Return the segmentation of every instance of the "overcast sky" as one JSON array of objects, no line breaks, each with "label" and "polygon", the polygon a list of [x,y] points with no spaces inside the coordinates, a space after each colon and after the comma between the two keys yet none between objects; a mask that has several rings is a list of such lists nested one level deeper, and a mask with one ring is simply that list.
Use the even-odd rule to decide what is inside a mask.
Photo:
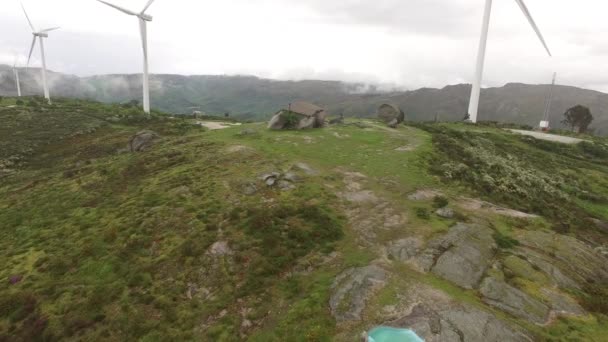
[{"label": "overcast sky", "polygon": [[[149,25],[150,67],[153,73],[204,74],[248,74],[277,79],[325,79],[390,84],[405,88],[434,87],[471,82],[480,32],[484,0],[157,0],[147,12],[155,18]],[[559,83],[584,87],[608,92],[608,3],[600,0],[526,0],[555,57],[549,58],[514,0],[494,0],[484,86],[500,86],[508,82],[549,83],[553,70],[559,73]],[[61,30],[52,32],[46,44],[48,67],[55,71],[80,75],[141,72],[141,48],[137,20],[93,0],[23,0],[31,18],[37,29],[61,25]],[[17,0],[3,0],[0,9],[0,63],[12,64],[15,52],[25,61],[31,39],[30,30]],[[141,10],[147,0],[107,0],[134,10]],[[40,64],[38,48],[31,63],[35,66]]]}]

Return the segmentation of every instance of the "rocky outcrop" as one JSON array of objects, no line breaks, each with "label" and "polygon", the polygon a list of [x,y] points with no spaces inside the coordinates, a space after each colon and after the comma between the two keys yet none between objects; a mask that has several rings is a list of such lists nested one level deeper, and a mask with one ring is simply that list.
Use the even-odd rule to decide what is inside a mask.
[{"label": "rocky outcrop", "polygon": [[226,241],[217,241],[210,247],[207,253],[207,254],[215,257],[219,257],[231,255],[233,254],[233,252]]},{"label": "rocky outcrop", "polygon": [[488,313],[467,305],[455,305],[451,307],[439,310],[433,310],[429,306],[422,304],[414,307],[410,314],[398,320],[388,323],[388,325],[398,327],[408,327],[414,331],[427,342],[496,342],[508,342],[531,341],[529,337],[517,329],[511,327],[499,320],[494,316]]},{"label": "rocky outcrop", "polygon": [[396,241],[390,244],[387,249],[388,256],[393,260],[404,262],[409,261],[419,253],[422,246],[422,241],[417,238],[408,238]]},{"label": "rocky outcrop", "polygon": [[481,285],[480,292],[483,297],[483,301],[487,304],[509,313],[517,317],[539,324],[543,324],[547,322],[549,315],[550,308],[539,301],[534,299],[522,291],[515,288],[509,285],[504,282],[493,277],[487,277]]},{"label": "rocky outcrop", "polygon": [[[576,288],[575,284],[581,285],[587,283],[608,284],[608,260],[594,249],[581,241],[571,237],[551,232],[537,231],[525,231],[518,239],[523,247],[520,251],[524,254],[532,256],[530,259],[539,267],[551,271],[555,281],[567,286]],[[546,263],[542,261],[545,254],[550,256],[550,262],[553,267],[549,267]],[[542,254],[534,251],[542,251]]]},{"label": "rocky outcrop", "polygon": [[450,208],[446,207],[445,208],[441,208],[436,210],[435,214],[440,217],[448,219],[450,219],[454,218],[455,214],[454,210]]},{"label": "rocky outcrop", "polygon": [[385,285],[388,277],[387,272],[378,266],[372,265],[366,267],[349,269],[345,271],[336,278],[332,286],[332,294],[330,298],[330,306],[332,314],[338,322],[353,321],[359,320],[369,298]]},{"label": "rocky outcrop", "polygon": [[555,314],[562,315],[579,316],[583,316],[587,314],[585,310],[572,298],[553,289],[543,288],[540,291],[540,293],[543,298],[550,306],[552,310]]},{"label": "rocky outcrop", "polygon": [[414,262],[423,271],[431,271],[437,275],[462,287],[468,289],[476,288],[488,267],[489,267],[496,252],[496,246],[492,234],[492,230],[484,226],[459,223],[450,229],[447,234],[428,243],[427,247],[415,258]]},{"label": "rocky outcrop", "polygon": [[415,192],[408,195],[407,197],[409,200],[416,201],[422,201],[431,200],[435,198],[436,197],[441,196],[444,194],[441,192],[436,190],[430,189],[420,189]]},{"label": "rocky outcrop", "polygon": [[270,172],[272,173],[267,173],[260,176],[260,180],[264,182],[267,187],[275,187],[283,191],[288,191],[296,189],[295,182],[301,179],[292,173],[285,173],[285,174],[278,172]]},{"label": "rocky outcrop", "polygon": [[[464,288],[471,289],[476,288],[485,272],[491,263],[496,251],[496,246],[493,239],[491,230],[486,227],[459,224],[452,228],[448,235],[453,234],[453,235],[439,242],[440,247],[446,248],[446,252],[441,255],[437,260],[435,265],[432,269],[433,273]],[[452,237],[457,234],[456,240]]]},{"label": "rocky outcrop", "polygon": [[156,133],[148,130],[144,130],[139,132],[130,139],[129,146],[129,150],[132,152],[143,152],[149,149],[153,146],[155,142],[160,136]]}]

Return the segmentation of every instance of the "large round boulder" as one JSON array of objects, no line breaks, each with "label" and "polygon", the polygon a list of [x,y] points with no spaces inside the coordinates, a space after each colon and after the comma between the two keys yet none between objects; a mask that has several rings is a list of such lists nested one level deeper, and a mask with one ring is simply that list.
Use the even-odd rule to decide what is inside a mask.
[{"label": "large round boulder", "polygon": [[154,143],[160,136],[156,133],[152,131],[148,130],[144,130],[139,132],[131,138],[129,144],[129,148],[131,152],[142,152],[147,150],[152,147]]},{"label": "large round boulder", "polygon": [[388,125],[395,128],[398,124],[402,123],[405,119],[405,114],[398,106],[390,104],[382,104],[377,111],[377,117],[382,121]]}]

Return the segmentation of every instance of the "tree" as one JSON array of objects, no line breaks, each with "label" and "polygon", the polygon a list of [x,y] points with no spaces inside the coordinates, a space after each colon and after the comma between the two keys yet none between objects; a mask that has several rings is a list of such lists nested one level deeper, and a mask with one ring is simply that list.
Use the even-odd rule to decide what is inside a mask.
[{"label": "tree", "polygon": [[565,114],[564,113],[565,118],[562,123],[571,127],[574,132],[578,127],[578,133],[583,133],[587,132],[590,125],[594,119],[589,108],[581,105],[578,105],[567,110]]}]

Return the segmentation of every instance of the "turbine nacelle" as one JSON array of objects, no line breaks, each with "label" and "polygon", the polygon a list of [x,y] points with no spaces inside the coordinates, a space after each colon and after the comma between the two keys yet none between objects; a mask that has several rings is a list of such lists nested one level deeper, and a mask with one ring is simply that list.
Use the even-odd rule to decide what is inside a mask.
[{"label": "turbine nacelle", "polygon": [[45,33],[40,32],[36,33],[31,33],[36,37],[48,38],[49,37],[48,33]]},{"label": "turbine nacelle", "polygon": [[154,18],[150,15],[143,13],[144,14],[139,14],[138,17],[145,21],[151,22],[153,19]]}]

